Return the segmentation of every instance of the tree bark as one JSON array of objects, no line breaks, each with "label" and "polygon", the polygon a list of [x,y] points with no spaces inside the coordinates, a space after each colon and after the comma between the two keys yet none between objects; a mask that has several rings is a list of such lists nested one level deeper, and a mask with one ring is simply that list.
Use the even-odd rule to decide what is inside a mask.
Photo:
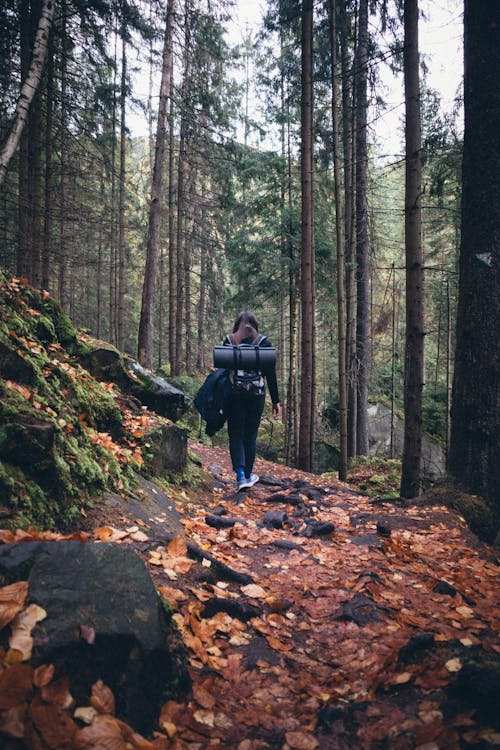
[{"label": "tree bark", "polygon": [[496,0],[465,0],[464,17],[464,56],[465,64],[464,97],[465,124],[463,160],[462,231],[460,251],[457,328],[451,419],[451,437],[449,469],[453,477],[467,490],[483,497],[493,505],[496,512],[500,516],[500,341],[500,204],[497,198],[500,190],[500,90],[498,83],[500,72],[500,6]]},{"label": "tree bark", "polygon": [[119,196],[118,205],[119,213],[118,236],[118,251],[117,258],[118,262],[117,285],[117,346],[123,352],[125,343],[125,304],[126,282],[126,248],[125,225],[125,190],[126,168],[126,147],[127,143],[126,122],[126,86],[127,68],[125,19],[122,23],[122,59],[120,101],[120,156],[119,179]]},{"label": "tree bark", "polygon": [[177,296],[177,250],[175,242],[176,237],[175,228],[175,196],[174,183],[175,161],[174,116],[174,101],[171,97],[169,116],[169,178],[168,201],[168,237],[169,259],[169,309],[168,342],[170,373],[173,374],[175,369],[176,353],[176,318]]},{"label": "tree bark", "polygon": [[68,192],[67,187],[68,182],[67,115],[67,79],[68,57],[66,28],[67,30],[67,5],[65,0],[62,1],[62,28],[61,51],[61,95],[60,128],[61,135],[60,150],[60,201],[59,234],[58,277],[58,295],[59,301],[64,311],[68,313],[69,303],[67,268],[68,263],[67,250],[67,225],[66,216]]},{"label": "tree bark", "polygon": [[43,0],[40,18],[33,48],[33,52],[30,66],[22,86],[16,107],[14,124],[5,143],[0,151],[0,187],[3,183],[9,163],[17,147],[22,132],[27,120],[29,108],[39,86],[48,46],[48,41],[53,19],[55,6],[54,0]]},{"label": "tree bark", "polygon": [[424,379],[424,338],[423,257],[421,234],[421,142],[418,25],[418,0],[404,0],[404,70],[405,92],[405,148],[406,152],[405,203],[406,292],[406,330],[404,400],[405,420],[401,486],[401,497],[412,498],[419,494],[420,488],[422,429],[422,395]]},{"label": "tree bark", "polygon": [[344,237],[346,274],[346,348],[347,386],[347,407],[348,457],[353,458],[357,453],[356,435],[357,431],[357,380],[356,357],[356,261],[354,241],[354,170],[355,166],[353,128],[354,128],[352,67],[349,63],[349,39],[350,23],[346,7],[346,0],[340,0],[340,44],[341,58],[343,135],[344,191],[344,220],[345,224]]},{"label": "tree bark", "polygon": [[314,269],[313,210],[313,52],[312,48],[313,34],[313,9],[312,0],[304,0],[302,14],[302,82],[301,105],[301,178],[302,200],[301,229],[301,299],[302,309],[301,332],[301,389],[300,410],[299,455],[298,467],[307,471],[312,471],[314,448]]},{"label": "tree bark", "polygon": [[357,292],[356,337],[357,393],[357,455],[368,455],[368,380],[370,353],[370,275],[367,188],[367,71],[368,23],[368,0],[360,0],[359,13],[359,27],[355,68],[356,76],[356,252],[356,282]]},{"label": "tree bark", "polygon": [[42,248],[42,274],[41,283],[43,289],[49,290],[52,277],[52,255],[51,251],[52,233],[52,216],[53,144],[53,132],[54,90],[53,34],[51,34],[49,40],[49,47],[47,73],[45,125],[45,141],[44,145],[45,157],[44,192],[44,214]]},{"label": "tree bark", "polygon": [[333,159],[337,256],[337,307],[339,406],[340,442],[339,480],[345,481],[347,477],[347,459],[348,455],[347,434],[346,332],[345,321],[345,257],[344,234],[344,212],[340,166],[340,153],[338,111],[337,58],[337,0],[330,0],[329,7],[331,62],[332,139],[333,147]]},{"label": "tree bark", "polygon": [[167,108],[171,93],[172,47],[175,0],[168,0],[165,30],[159,105],[155,146],[155,156],[152,183],[152,193],[149,210],[149,218],[145,273],[143,287],[138,340],[138,359],[141,365],[151,368],[152,364],[154,302],[155,283],[158,261],[158,248],[160,233],[161,217],[164,189],[164,176]]}]

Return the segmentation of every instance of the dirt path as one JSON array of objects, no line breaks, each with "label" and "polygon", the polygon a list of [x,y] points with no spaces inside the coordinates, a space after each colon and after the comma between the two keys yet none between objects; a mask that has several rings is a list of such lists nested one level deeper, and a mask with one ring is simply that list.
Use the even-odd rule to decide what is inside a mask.
[{"label": "dirt path", "polygon": [[225,568],[187,560],[182,544],[143,550],[159,589],[174,609],[189,652],[194,694],[184,704],[167,702],[160,720],[174,750],[295,748],[299,750],[371,748],[433,748],[490,747],[500,743],[497,713],[471,684],[468,662],[473,655],[478,663],[498,661],[500,612],[497,564],[483,556],[481,545],[471,545],[463,521],[444,508],[400,507],[392,502],[372,502],[343,484],[258,460],[255,468],[263,480],[245,494],[234,492],[234,480],[226,451],[191,443],[190,449],[214,476],[213,487],[200,490],[195,500],[178,497],[186,538],[221,562]]}]

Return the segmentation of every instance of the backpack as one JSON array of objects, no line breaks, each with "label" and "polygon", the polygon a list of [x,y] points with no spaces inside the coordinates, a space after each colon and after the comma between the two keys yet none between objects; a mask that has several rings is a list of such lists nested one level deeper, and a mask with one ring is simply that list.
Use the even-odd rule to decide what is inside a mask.
[{"label": "backpack", "polygon": [[[254,369],[250,370],[242,369],[231,369],[229,375],[232,386],[233,393],[260,396],[265,395],[265,383],[262,371],[258,366]],[[243,354],[245,349],[252,350],[257,350],[257,362],[258,360],[258,349],[265,336],[260,334],[253,344],[240,344],[237,349]],[[229,343],[234,346],[228,334],[227,338]]]}]

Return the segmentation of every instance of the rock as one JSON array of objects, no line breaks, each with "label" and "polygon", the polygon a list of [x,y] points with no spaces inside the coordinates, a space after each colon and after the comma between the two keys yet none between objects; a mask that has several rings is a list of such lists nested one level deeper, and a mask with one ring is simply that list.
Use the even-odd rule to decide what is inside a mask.
[{"label": "rock", "polygon": [[34,640],[32,665],[55,664],[56,677],[69,676],[72,694],[79,705],[86,705],[92,684],[100,677],[112,690],[116,698],[117,715],[143,734],[151,733],[166,692],[170,695],[177,696],[187,691],[190,685],[186,658],[176,627],[163,607],[151,580],[140,558],[131,550],[116,544],[97,544],[63,541],[59,542],[39,542],[0,546],[0,571],[8,582],[27,579],[29,584],[28,602],[37,604],[47,612],[47,617],[31,632]]},{"label": "rock", "polygon": [[4,343],[0,341],[0,374],[4,379],[11,380],[21,383],[32,384],[36,382],[37,374],[34,365],[18,351]]},{"label": "rock", "polygon": [[36,416],[19,412],[11,415],[5,422],[0,438],[0,457],[15,465],[23,467],[30,467],[38,471],[45,471],[53,468],[56,459],[55,444],[56,429],[53,422]]},{"label": "rock", "polygon": [[270,529],[279,529],[283,528],[288,519],[287,513],[284,511],[267,511],[264,515],[260,523],[263,527]]},{"label": "rock", "polygon": [[141,442],[143,446],[143,455],[149,468],[155,476],[161,476],[166,471],[182,471],[186,464],[187,458],[187,431],[173,424],[159,423],[147,433]]},{"label": "rock", "polygon": [[[370,456],[377,455],[388,455],[390,451],[391,423],[391,410],[379,402],[368,406],[368,424],[369,452]],[[445,457],[442,447],[424,432],[422,436],[422,446],[421,469],[424,476],[432,480],[436,480],[445,474]],[[401,456],[403,449],[404,421],[395,416],[394,421],[395,429],[394,433],[395,439],[394,452],[396,456]]]},{"label": "rock", "polygon": [[82,358],[82,362],[95,378],[102,380],[109,380],[116,383],[122,391],[134,397],[142,404],[147,406],[160,415],[168,418],[175,422],[180,418],[186,409],[184,393],[150,371],[142,367],[132,358],[125,357],[114,347],[106,343],[88,338],[86,342],[88,350]]}]

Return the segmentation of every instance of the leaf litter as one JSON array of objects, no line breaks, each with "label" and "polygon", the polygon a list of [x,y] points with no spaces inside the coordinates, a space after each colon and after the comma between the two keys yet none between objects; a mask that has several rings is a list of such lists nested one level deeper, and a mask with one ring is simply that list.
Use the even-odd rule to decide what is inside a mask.
[{"label": "leaf litter", "polygon": [[[91,539],[129,544],[142,556],[160,593],[172,609],[188,652],[193,688],[186,700],[165,702],[158,720],[158,730],[146,740],[114,715],[114,695],[100,680],[94,687],[89,706],[75,706],[66,684],[54,680],[51,665],[31,669],[28,650],[3,649],[0,655],[0,734],[15,748],[149,749],[174,750],[312,750],[472,748],[500,746],[499,717],[464,699],[459,677],[470,661],[500,664],[500,609],[499,568],[493,550],[473,539],[461,518],[444,508],[375,503],[343,484],[259,460],[256,467],[265,477],[246,494],[235,493],[227,452],[193,443],[190,448],[218,478],[215,488],[200,488],[196,499],[178,498],[185,534],[163,540],[153,539],[131,519],[102,518]],[[25,611],[26,587],[0,589],[0,624],[16,633],[16,619]],[[31,530],[27,532],[0,532],[0,542],[46,537]],[[263,522],[270,510],[279,514],[279,522]],[[235,520],[234,524],[212,525],[217,517]],[[204,553],[198,560],[192,549]]]}]

